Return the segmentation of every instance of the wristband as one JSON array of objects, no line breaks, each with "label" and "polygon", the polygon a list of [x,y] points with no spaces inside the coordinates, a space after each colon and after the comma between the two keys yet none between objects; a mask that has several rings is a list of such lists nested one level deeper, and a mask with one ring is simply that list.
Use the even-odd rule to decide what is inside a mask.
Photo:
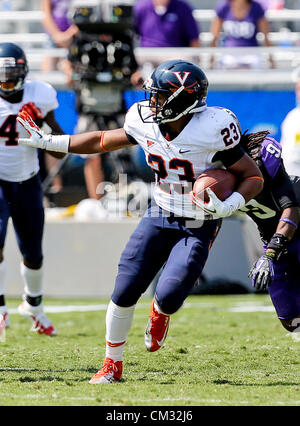
[{"label": "wristband", "polygon": [[290,224],[294,226],[296,228],[298,228],[298,225],[294,222],[291,220],[287,218],[282,218],[278,220],[284,222],[285,222]]},{"label": "wristband", "polygon": [[258,176],[251,176],[244,179],[247,180],[256,179],[262,181],[264,184],[264,179],[262,177]]},{"label": "wristband", "polygon": [[70,135],[50,135],[50,139],[46,141],[46,144],[45,149],[49,151],[53,151],[65,153],[68,153],[69,144],[70,140]]},{"label": "wristband", "polygon": [[276,252],[272,251],[268,251],[268,248],[265,253],[265,256],[272,260],[276,260],[277,259],[277,255]]},{"label": "wristband", "polygon": [[223,203],[229,206],[232,211],[233,212],[244,206],[246,202],[243,196],[238,192],[233,192]]}]

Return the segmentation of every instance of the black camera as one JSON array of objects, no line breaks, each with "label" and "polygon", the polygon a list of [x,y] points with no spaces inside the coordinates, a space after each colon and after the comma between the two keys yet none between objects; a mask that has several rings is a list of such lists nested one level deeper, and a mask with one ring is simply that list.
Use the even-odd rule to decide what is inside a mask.
[{"label": "black camera", "polygon": [[84,112],[93,112],[106,113],[119,111],[122,103],[122,91],[130,85],[130,77],[138,68],[135,58],[133,44],[134,34],[132,28],[132,6],[117,3],[111,4],[105,1],[97,2],[92,6],[87,0],[84,6],[74,6],[73,13],[73,21],[78,27],[80,31],[74,38],[70,47],[68,59],[72,62],[74,72],[73,77],[75,86],[80,98]]}]

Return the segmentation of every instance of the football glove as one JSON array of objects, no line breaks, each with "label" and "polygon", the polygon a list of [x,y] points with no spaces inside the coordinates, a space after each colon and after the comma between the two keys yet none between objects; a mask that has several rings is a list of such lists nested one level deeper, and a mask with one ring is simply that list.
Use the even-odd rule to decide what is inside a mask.
[{"label": "football glove", "polygon": [[197,199],[193,196],[192,199],[193,203],[195,204],[208,214],[212,215],[215,217],[222,218],[230,216],[237,210],[245,205],[245,200],[243,196],[239,192],[235,192],[225,200],[221,201],[211,189],[207,188],[206,190],[209,197],[209,202],[204,202],[204,200]]},{"label": "football glove", "polygon": [[252,286],[258,291],[262,291],[267,289],[270,283],[274,276],[274,262],[275,257],[267,253],[260,257],[258,261],[254,263],[248,275],[248,277],[252,278]]},{"label": "football glove", "polygon": [[41,111],[33,102],[29,102],[29,103],[23,105],[20,110],[19,113],[24,112],[24,111],[28,113],[32,119],[32,120],[43,119],[43,116]]},{"label": "football glove", "polygon": [[70,135],[53,135],[44,133],[36,124],[32,119],[30,115],[25,111],[21,111],[23,112],[19,112],[17,119],[20,124],[24,127],[30,136],[30,138],[19,138],[18,140],[19,144],[29,146],[35,148],[46,149],[44,150],[59,152],[67,153],[68,151]]}]

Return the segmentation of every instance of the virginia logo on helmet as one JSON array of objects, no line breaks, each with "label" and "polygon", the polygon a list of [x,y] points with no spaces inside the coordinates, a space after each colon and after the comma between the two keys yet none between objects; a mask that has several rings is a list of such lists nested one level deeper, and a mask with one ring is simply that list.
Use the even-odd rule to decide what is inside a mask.
[{"label": "virginia logo on helmet", "polygon": [[178,79],[181,85],[184,85],[185,82],[188,77],[191,73],[189,72],[185,72],[183,73],[183,77],[181,77],[181,73],[179,72],[173,72],[173,73]]}]

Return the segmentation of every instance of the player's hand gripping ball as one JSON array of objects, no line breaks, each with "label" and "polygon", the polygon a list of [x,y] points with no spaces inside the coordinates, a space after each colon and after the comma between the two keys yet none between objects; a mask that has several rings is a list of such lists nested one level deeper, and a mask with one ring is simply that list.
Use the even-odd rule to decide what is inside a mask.
[{"label": "player's hand gripping ball", "polygon": [[190,193],[190,198],[194,204],[208,214],[222,218],[231,215],[233,211],[231,204],[225,202],[233,193],[237,184],[236,176],[227,170],[221,169],[209,169],[204,172],[198,177],[193,186],[193,189]]}]

